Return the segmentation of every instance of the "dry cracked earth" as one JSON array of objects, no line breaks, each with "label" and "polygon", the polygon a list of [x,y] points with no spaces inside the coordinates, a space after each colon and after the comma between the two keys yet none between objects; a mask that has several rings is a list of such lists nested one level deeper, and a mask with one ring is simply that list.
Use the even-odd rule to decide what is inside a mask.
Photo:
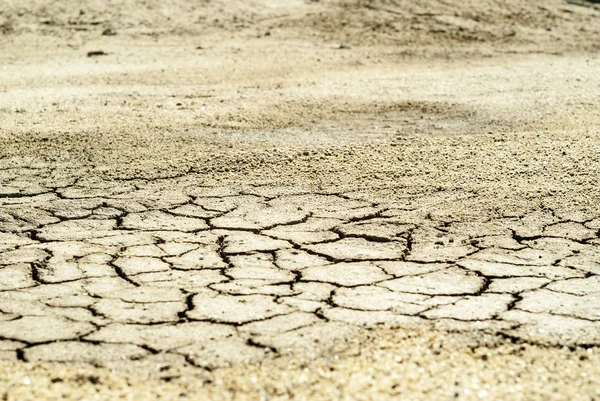
[{"label": "dry cracked earth", "polygon": [[25,0],[0,4],[0,398],[4,400],[96,399],[419,399],[598,400],[600,371],[600,68],[600,4],[583,0],[418,0],[267,0],[227,1],[135,0],[98,2]]},{"label": "dry cracked earth", "polygon": [[573,219],[543,208],[526,214],[469,221],[438,220],[427,211],[442,198],[461,194],[432,193],[400,196],[387,194],[297,192],[292,188],[250,186],[244,189],[199,186],[188,176],[151,180],[57,182],[45,170],[4,169],[0,214],[0,344],[3,358],[30,361],[86,362],[99,366],[125,360],[157,359],[211,369],[232,364],[257,362],[273,354],[317,355],[355,332],[357,326],[384,324],[406,327],[429,324],[448,330],[482,330],[525,342],[567,345],[594,345],[600,342],[599,284],[600,264],[600,218]]}]

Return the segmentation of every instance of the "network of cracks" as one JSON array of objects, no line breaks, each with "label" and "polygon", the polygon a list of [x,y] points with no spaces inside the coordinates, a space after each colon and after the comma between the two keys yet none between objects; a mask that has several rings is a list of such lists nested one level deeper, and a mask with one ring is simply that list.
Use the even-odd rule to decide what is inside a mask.
[{"label": "network of cracks", "polygon": [[350,336],[361,326],[391,325],[401,327],[428,325],[450,330],[488,331],[516,341],[553,345],[590,346],[600,343],[600,217],[568,219],[542,207],[522,215],[467,219],[438,218],[431,212],[441,200],[468,194],[436,192],[408,195],[371,192],[326,193],[287,187],[258,186],[241,188],[199,186],[182,179],[89,181],[24,178],[16,169],[13,177],[6,178],[0,190],[0,358],[30,361],[72,361],[104,365],[115,361],[165,358],[207,369],[233,364],[262,361],[265,357],[300,351],[317,355]]}]

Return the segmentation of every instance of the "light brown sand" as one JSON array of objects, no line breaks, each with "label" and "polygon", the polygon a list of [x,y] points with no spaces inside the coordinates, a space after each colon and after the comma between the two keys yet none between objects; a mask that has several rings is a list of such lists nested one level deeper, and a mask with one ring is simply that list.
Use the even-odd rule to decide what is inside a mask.
[{"label": "light brown sand", "polygon": [[430,330],[408,331],[400,329],[377,329],[347,340],[331,355],[306,362],[284,357],[258,365],[223,368],[213,372],[183,371],[170,375],[160,371],[160,366],[142,366],[135,368],[113,370],[80,366],[4,362],[0,364],[0,383],[4,400],[159,400],[270,400],[324,400],[328,399],[367,400],[405,399],[410,400],[591,400],[600,396],[600,353],[597,348],[584,349],[553,348],[524,344],[514,344],[490,335],[454,334]]}]

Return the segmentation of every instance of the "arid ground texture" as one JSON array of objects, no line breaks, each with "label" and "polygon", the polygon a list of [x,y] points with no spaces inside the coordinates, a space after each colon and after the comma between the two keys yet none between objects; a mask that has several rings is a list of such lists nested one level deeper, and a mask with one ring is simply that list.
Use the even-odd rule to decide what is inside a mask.
[{"label": "arid ground texture", "polygon": [[454,400],[600,400],[600,4],[583,0],[419,0],[82,1],[0,0],[0,399],[5,400]]}]

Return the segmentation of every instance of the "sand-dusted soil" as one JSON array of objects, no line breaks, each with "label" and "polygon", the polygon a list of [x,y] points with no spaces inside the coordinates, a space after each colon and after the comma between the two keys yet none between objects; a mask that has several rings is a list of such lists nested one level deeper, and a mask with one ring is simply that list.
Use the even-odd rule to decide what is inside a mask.
[{"label": "sand-dusted soil", "polygon": [[0,395],[6,400],[73,399],[576,399],[599,399],[600,284],[600,5],[585,0],[487,1],[322,0],[312,1],[40,1],[5,1],[0,8]]}]

